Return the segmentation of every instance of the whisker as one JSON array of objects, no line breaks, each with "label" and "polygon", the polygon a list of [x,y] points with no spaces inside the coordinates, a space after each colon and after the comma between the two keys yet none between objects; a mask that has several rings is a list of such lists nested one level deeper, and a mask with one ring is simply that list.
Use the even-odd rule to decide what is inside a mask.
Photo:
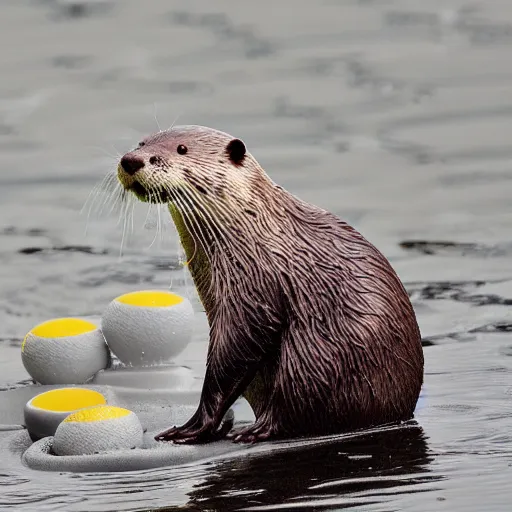
[{"label": "whisker", "polygon": [[123,153],[118,150],[114,145],[115,144],[111,143],[111,146],[114,150],[117,156],[116,161],[118,161],[122,158],[123,154]]},{"label": "whisker", "polygon": [[[258,249],[254,240],[249,237],[244,239],[243,243],[246,248],[251,247],[250,251],[238,251],[233,243],[231,238],[226,235],[230,232],[219,222],[219,215],[214,212],[214,208],[208,204],[204,198],[193,187],[187,187],[187,192],[195,196],[194,206],[197,212],[202,211],[203,215],[206,214],[209,219],[203,218],[213,237],[219,242],[215,231],[212,227],[212,223],[217,229],[217,233],[221,236],[226,248],[232,255],[236,255],[236,258],[240,265],[252,268],[252,272],[259,275],[256,277],[263,279],[261,267],[254,267],[254,263],[248,255],[257,253]],[[239,232],[241,237],[245,233],[250,232],[250,220],[243,215],[237,218],[237,227],[241,224],[242,229]],[[223,265],[226,271],[223,275],[227,276],[231,275],[226,265],[229,260],[225,258],[219,258],[216,262],[216,266]],[[227,208],[219,208],[215,207],[216,212],[225,211],[224,225],[231,214]],[[213,274],[211,279],[216,279]],[[223,273],[219,273],[215,275],[221,275]]]},{"label": "whisker", "polygon": [[[233,254],[236,252],[230,239],[226,236],[226,232],[222,225],[219,222],[216,215],[213,213],[201,195],[191,187],[187,186],[182,188],[190,203],[192,203],[192,208],[196,215],[199,214],[213,240],[217,246],[221,247],[220,238],[224,241],[225,247],[230,249]],[[212,251],[207,249],[208,252]]]},{"label": "whisker", "polygon": [[122,202],[125,192],[122,187],[118,186],[117,189],[111,196],[110,203],[111,201],[111,206],[108,212],[108,215],[112,214],[118,206]]},{"label": "whisker", "polygon": [[128,206],[124,209],[125,215],[124,213],[123,224],[123,229],[121,241],[119,257],[121,259],[123,255],[124,244],[125,240],[126,232],[127,221],[127,217],[126,213],[129,207],[129,200],[125,202]]},{"label": "whisker", "polygon": [[110,153],[104,148],[97,146],[86,146],[87,149],[99,150],[100,151],[107,156],[113,160],[117,162],[118,161],[120,156],[121,156],[117,150],[116,149],[116,154],[114,155]]},{"label": "whisker", "polygon": [[[195,235],[195,236],[191,236],[194,244],[194,250],[192,254],[189,258],[185,255],[184,267],[188,267],[192,262],[196,256],[198,249],[198,242],[203,248],[203,250],[206,254],[208,259],[208,254],[205,250],[204,248],[204,244],[202,239],[199,235],[197,241],[195,237],[196,236],[198,235],[195,233],[195,228],[192,228]],[[185,218],[189,221],[191,226],[192,226],[192,222],[190,220],[188,216],[188,214],[182,213],[183,217],[184,215],[184,221],[186,225]],[[190,227],[189,229],[188,227],[189,231],[190,233]]]},{"label": "whisker", "polygon": [[199,203],[196,201],[194,201],[194,198],[191,193],[193,191],[187,186],[185,186],[181,189],[191,205],[191,209],[195,214],[196,216],[201,218],[202,222],[206,225],[207,231],[212,235],[213,241],[219,244],[219,240],[216,234],[216,228],[211,224],[214,224],[213,220],[210,217],[210,220],[206,218],[201,214],[205,213],[199,208]]},{"label": "whisker", "polygon": [[194,204],[196,211],[202,214],[201,216],[215,241],[220,247],[220,241],[219,236],[220,236],[228,248],[233,249],[232,241],[226,235],[227,232],[219,221],[219,216],[214,213],[212,209],[198,192],[194,188],[187,186],[186,194],[195,196],[191,200]]},{"label": "whisker", "polygon": [[160,133],[162,131],[159,123],[156,111],[156,102],[153,103],[154,112],[154,116],[156,123],[157,127]]},{"label": "whisker", "polygon": [[118,226],[121,222],[122,218],[124,218],[129,204],[129,198],[126,192],[126,191],[123,190],[121,197],[121,206],[119,214],[119,217],[116,225]]},{"label": "whisker", "polygon": [[[163,244],[165,228],[165,217],[162,216],[162,222],[160,234],[160,245],[162,245]],[[162,211],[162,207],[166,204],[163,200],[162,195],[162,190],[160,190],[159,193],[159,202],[158,207],[161,215]]]},{"label": "whisker", "polygon": [[150,200],[155,202],[156,206],[157,216],[157,221],[156,232],[152,242],[151,243],[148,248],[150,248],[154,245],[156,240],[158,236],[158,232],[160,225],[160,210],[159,210],[156,196],[152,193],[154,192],[152,190],[150,193]]},{"label": "whisker", "polygon": [[169,188],[168,192],[173,197],[173,202],[177,207],[182,216],[183,221],[187,228],[192,238],[194,245],[194,251],[192,256],[185,262],[185,266],[189,266],[195,257],[197,253],[197,242],[201,245],[209,261],[210,261],[207,246],[204,242],[203,238],[196,232],[193,221],[190,216],[187,210],[187,205],[184,205],[182,199],[175,190]]},{"label": "whisker", "polygon": [[93,187],[80,211],[80,215],[83,215],[87,208],[87,216],[84,236],[87,236],[89,224],[91,219],[91,215],[94,209],[98,209],[100,204],[99,198],[104,196],[104,202],[106,201],[105,197],[108,193],[111,197],[110,188],[113,192],[117,187],[113,188],[113,179],[114,173],[109,173]]},{"label": "whisker", "polygon": [[159,202],[158,201],[159,197],[157,195],[157,203],[158,221],[156,235],[156,239],[158,238],[159,234],[161,231],[161,225],[162,221],[161,216],[161,210],[159,206]]},{"label": "whisker", "polygon": [[[100,193],[103,195],[103,200],[98,206],[98,215],[101,216],[106,206],[110,204],[112,205],[112,200],[116,195],[121,188],[122,191],[122,188],[117,181],[117,177],[114,172],[111,177],[105,184],[104,190]],[[112,206],[109,210],[109,214],[113,211]]]},{"label": "whisker", "polygon": [[[101,214],[106,203],[117,189],[116,173],[110,172],[95,189],[94,194],[94,200],[90,206],[90,210],[89,213],[92,213],[93,206],[96,213]],[[102,199],[101,201],[98,199]]]},{"label": "whisker", "polygon": [[[195,216],[196,212],[196,206],[193,202],[192,197],[185,192],[182,186],[181,190],[186,193],[179,197],[175,193],[177,203],[180,204],[184,214],[182,215],[185,223],[187,223],[191,226],[186,228],[188,229],[196,246],[194,253],[186,264],[188,266],[191,264],[197,252],[197,244],[196,239],[198,240],[208,261],[210,268],[212,265],[212,259],[213,255],[211,245],[205,238],[204,229],[200,226],[198,218]],[[194,279],[198,288],[204,286],[203,280],[209,275],[209,282],[207,285],[206,291],[208,294],[212,293],[214,282],[214,273],[209,272],[198,275],[196,272]],[[221,259],[218,264],[223,265],[223,260]],[[183,208],[185,203],[189,208]]]},{"label": "whisker", "polygon": [[89,204],[90,201],[95,198],[99,191],[101,191],[110,178],[111,174],[110,172],[100,180],[94,185],[89,193],[87,198],[84,203],[80,211],[80,215],[82,215],[86,208],[88,204],[89,206],[89,214],[94,203],[92,200],[92,204]]},{"label": "whisker", "polygon": [[157,204],[158,214],[159,224],[159,228],[157,232],[157,235],[159,235],[159,244],[160,248],[162,246],[163,238],[163,233],[164,229],[163,228],[162,209],[162,205],[163,201],[160,190],[158,190],[157,193],[157,198],[158,202]]},{"label": "whisker", "polygon": [[180,116],[179,114],[178,114],[171,125],[168,130],[172,130],[178,120],[179,120]]},{"label": "whisker", "polygon": [[149,200],[148,209],[142,228],[146,228],[147,222],[148,220],[153,207],[153,203],[150,201]]},{"label": "whisker", "polygon": [[135,201],[132,200],[132,207],[130,215],[131,219],[131,233],[133,236],[134,230],[134,215],[135,205]]}]

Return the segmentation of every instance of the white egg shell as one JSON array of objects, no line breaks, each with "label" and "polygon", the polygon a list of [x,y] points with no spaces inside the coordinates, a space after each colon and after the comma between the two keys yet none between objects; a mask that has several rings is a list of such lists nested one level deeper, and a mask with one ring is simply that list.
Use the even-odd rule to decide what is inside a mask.
[{"label": "white egg shell", "polygon": [[96,374],[100,370],[106,368],[110,361],[110,354],[104,338],[100,330],[96,328],[95,330],[68,337],[40,337],[29,331],[24,341],[22,351],[22,361],[25,368],[32,378],[40,384],[83,384]]},{"label": "white egg shell", "polygon": [[131,411],[127,411],[127,414],[119,417],[110,417],[106,413],[103,418],[95,420],[87,419],[79,421],[68,421],[70,417],[83,415],[101,408],[106,411],[117,409],[121,410],[120,408],[108,406],[99,406],[74,413],[60,424],[57,429],[53,441],[53,452],[59,456],[82,455],[92,455],[92,454],[126,449],[139,448],[143,445],[143,429],[137,415]]},{"label": "white egg shell", "polygon": [[124,364],[135,366],[145,366],[168,363],[182,351],[190,341],[192,333],[193,309],[191,303],[185,297],[180,303],[169,306],[150,307],[128,304],[115,299],[106,308],[102,316],[102,331],[111,350]]}]

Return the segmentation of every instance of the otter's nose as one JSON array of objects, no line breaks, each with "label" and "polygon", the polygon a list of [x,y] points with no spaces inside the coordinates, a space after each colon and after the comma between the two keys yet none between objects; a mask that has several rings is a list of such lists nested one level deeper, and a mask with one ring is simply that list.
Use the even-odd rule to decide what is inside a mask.
[{"label": "otter's nose", "polygon": [[120,164],[125,171],[128,175],[133,175],[142,168],[144,167],[144,160],[139,156],[131,154],[127,154],[122,157]]}]

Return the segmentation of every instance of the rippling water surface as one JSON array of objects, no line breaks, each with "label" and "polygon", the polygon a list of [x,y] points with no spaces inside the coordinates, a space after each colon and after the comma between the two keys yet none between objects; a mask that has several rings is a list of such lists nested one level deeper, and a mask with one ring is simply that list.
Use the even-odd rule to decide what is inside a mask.
[{"label": "rippling water surface", "polygon": [[[242,137],[273,179],[303,198],[331,210],[355,225],[389,257],[410,292],[423,334],[426,363],[425,387],[414,422],[401,428],[369,434],[323,446],[183,468],[123,474],[46,474],[19,468],[19,452],[0,458],[0,510],[48,511],[165,510],[335,510],[349,508],[372,511],[507,511],[512,501],[512,173],[512,63],[512,5],[509,0],[359,0],[202,2],[198,0],[123,1],[4,0],[0,8],[0,333],[0,385],[6,387],[27,379],[19,358],[20,340],[34,324],[58,315],[98,315],[114,296],[136,288],[172,285],[179,293],[194,294],[190,280],[179,265],[179,253],[172,227],[166,220],[162,235],[154,236],[159,217],[139,208],[125,231],[115,215],[78,215],[93,186],[115,165],[116,158],[146,134],[173,123],[210,125]],[[201,375],[208,332],[203,322],[192,347],[181,358]],[[119,256],[124,231],[124,256]]]}]

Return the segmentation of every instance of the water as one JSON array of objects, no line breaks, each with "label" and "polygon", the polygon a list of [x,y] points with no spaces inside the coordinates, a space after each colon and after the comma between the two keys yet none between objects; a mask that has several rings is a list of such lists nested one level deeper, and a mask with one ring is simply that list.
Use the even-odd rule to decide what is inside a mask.
[{"label": "water", "polygon": [[[201,465],[178,470],[159,470],[121,475],[57,475],[14,469],[8,458],[0,461],[0,510],[130,511],[183,505],[185,510],[281,510],[456,511],[508,511],[512,497],[512,273],[511,268],[512,116],[512,7],[509,1],[329,0],[314,2],[265,2],[135,1],[3,0],[0,21],[0,265],[0,386],[27,379],[19,358],[20,340],[34,324],[58,315],[97,315],[114,296],[135,289],[173,285],[177,292],[193,295],[189,279],[179,267],[176,241],[170,224],[154,242],[155,230],[141,228],[147,211],[139,210],[122,259],[118,259],[122,235],[116,216],[92,218],[84,237],[86,218],[78,213],[94,185],[115,165],[116,155],[132,147],[143,135],[174,123],[209,125],[242,137],[273,179],[303,198],[331,210],[353,223],[389,257],[411,294],[424,339],[426,364],[425,387],[414,426],[296,452]],[[207,336],[203,321],[196,346],[182,357],[201,374]],[[155,225],[159,218],[153,213],[148,223]]]}]

